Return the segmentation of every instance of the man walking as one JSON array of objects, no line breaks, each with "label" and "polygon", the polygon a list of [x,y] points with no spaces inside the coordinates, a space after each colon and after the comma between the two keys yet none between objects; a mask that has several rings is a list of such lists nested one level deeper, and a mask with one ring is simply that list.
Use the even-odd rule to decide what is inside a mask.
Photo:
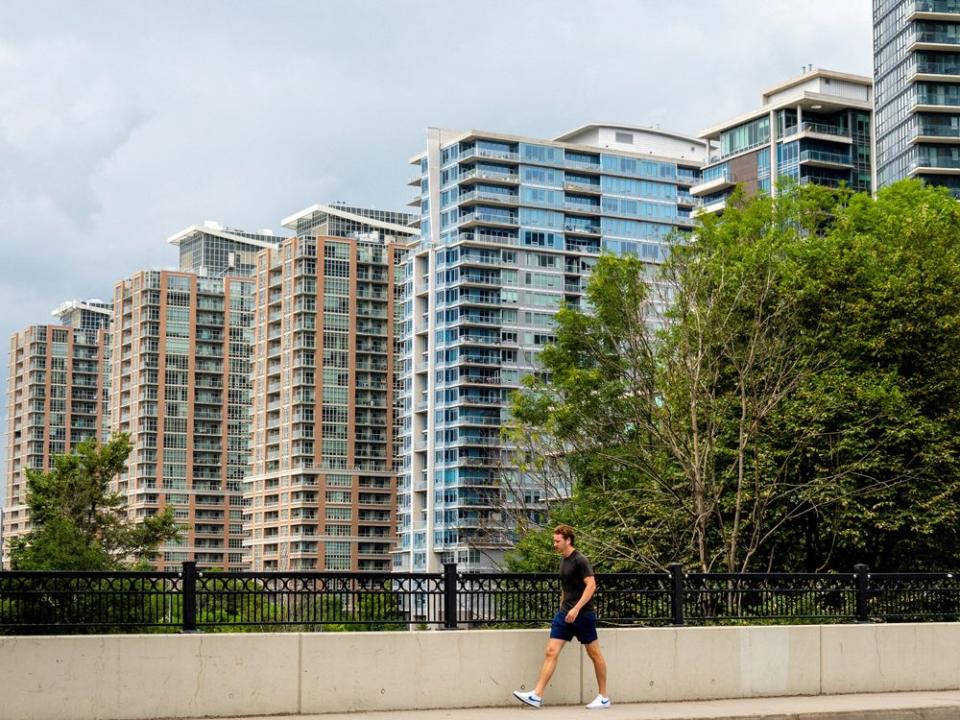
[{"label": "man walking", "polygon": [[587,705],[587,709],[605,709],[612,705],[606,694],[606,664],[601,651],[597,633],[596,616],[592,602],[596,587],[594,572],[588,559],[574,548],[575,534],[573,528],[562,524],[554,529],[553,542],[554,549],[561,554],[560,577],[562,590],[561,607],[552,622],[550,636],[536,686],[532,692],[514,691],[514,696],[522,702],[536,708],[542,706],[542,695],[555,670],[560,652],[568,641],[576,637],[585,648],[594,666],[599,690],[598,696]]}]

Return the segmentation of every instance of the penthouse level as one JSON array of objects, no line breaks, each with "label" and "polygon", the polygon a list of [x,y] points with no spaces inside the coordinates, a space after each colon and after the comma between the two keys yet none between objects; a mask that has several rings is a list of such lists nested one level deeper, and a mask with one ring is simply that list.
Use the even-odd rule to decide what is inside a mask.
[{"label": "penthouse level", "polygon": [[702,205],[698,212],[708,213],[722,211],[735,186],[742,185],[747,193],[762,192],[776,195],[783,180],[837,187],[842,183],[858,191],[870,191],[873,187],[871,153],[872,101],[872,82],[869,78],[827,70],[812,69],[799,76],[763,91],[760,107],[704,130],[699,137],[712,147],[709,161],[702,170],[702,181],[690,190]]}]

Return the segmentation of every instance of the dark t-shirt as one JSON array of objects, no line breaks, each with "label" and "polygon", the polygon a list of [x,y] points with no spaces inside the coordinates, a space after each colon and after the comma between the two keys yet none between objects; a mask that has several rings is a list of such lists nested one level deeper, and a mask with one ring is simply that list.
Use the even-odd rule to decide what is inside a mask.
[{"label": "dark t-shirt", "polygon": [[[565,613],[570,611],[580,599],[586,587],[585,578],[595,575],[589,560],[575,549],[568,557],[562,559],[560,567],[560,575],[563,599],[560,610]],[[581,612],[590,612],[594,611],[592,599],[581,610]]]}]

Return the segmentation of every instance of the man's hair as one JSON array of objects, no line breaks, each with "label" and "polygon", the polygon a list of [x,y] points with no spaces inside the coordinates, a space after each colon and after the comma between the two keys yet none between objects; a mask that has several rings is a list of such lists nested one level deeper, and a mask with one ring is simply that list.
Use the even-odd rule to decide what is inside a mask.
[{"label": "man's hair", "polygon": [[553,532],[554,535],[560,535],[565,539],[570,542],[571,546],[575,544],[575,531],[570,525],[561,524],[556,527]]}]

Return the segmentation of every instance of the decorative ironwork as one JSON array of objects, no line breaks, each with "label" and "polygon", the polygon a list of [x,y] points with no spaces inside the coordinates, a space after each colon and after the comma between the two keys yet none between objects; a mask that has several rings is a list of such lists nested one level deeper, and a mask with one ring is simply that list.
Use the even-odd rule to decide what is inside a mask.
[{"label": "decorative ironwork", "polygon": [[[201,571],[192,563],[185,563],[182,572],[0,572],[0,634],[114,632],[145,630],[174,632],[233,627],[313,631],[326,629],[399,630],[428,626],[449,628],[541,626],[551,620],[559,607],[560,589],[556,574],[458,573],[455,565],[445,565],[443,573],[295,572],[260,573]],[[601,626],[793,623],[953,621],[960,619],[960,575],[950,573],[874,574],[861,564],[851,573],[685,574],[675,565],[668,574],[598,574],[595,602]]]}]

